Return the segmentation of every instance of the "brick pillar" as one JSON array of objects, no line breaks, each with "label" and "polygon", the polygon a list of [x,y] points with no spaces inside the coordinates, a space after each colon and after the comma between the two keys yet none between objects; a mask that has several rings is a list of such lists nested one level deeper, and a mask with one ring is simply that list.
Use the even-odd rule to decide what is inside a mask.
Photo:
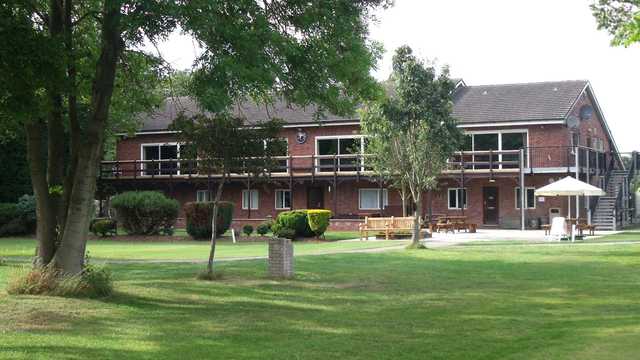
[{"label": "brick pillar", "polygon": [[279,278],[292,278],[294,274],[293,271],[293,247],[291,239],[278,238],[274,238],[269,239],[268,273],[270,277]]}]

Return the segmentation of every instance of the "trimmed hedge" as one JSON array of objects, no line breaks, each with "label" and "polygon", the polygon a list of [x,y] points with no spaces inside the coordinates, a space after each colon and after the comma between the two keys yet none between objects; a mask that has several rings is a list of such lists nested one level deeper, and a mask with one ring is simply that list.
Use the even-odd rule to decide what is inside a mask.
[{"label": "trimmed hedge", "polygon": [[310,210],[306,210],[307,214],[307,218],[310,229],[314,232],[316,236],[322,236],[327,229],[330,223],[330,219],[333,215],[330,210],[320,209],[314,209]]},{"label": "trimmed hedge", "polygon": [[[331,210],[315,209],[313,210],[297,210],[281,212],[277,217],[271,229],[275,236],[289,238],[305,237],[320,236],[325,232],[329,225],[329,220],[332,216]],[[290,230],[295,234],[291,237]]]},{"label": "trimmed hedge", "polygon": [[265,236],[270,230],[272,225],[272,222],[265,221],[257,226],[256,228],[256,232],[261,236]]},{"label": "trimmed hedge", "polygon": [[117,223],[115,220],[108,218],[96,218],[91,222],[90,227],[90,231],[95,235],[104,237],[108,235],[117,235]]},{"label": "trimmed hedge", "polygon": [[243,232],[246,236],[250,236],[254,231],[253,225],[247,224],[243,226]]},{"label": "trimmed hedge", "polygon": [[[193,238],[197,240],[205,240],[211,238],[211,223],[213,211],[213,202],[189,202],[184,205],[184,210],[186,218],[186,229],[188,234]],[[230,228],[231,222],[233,217],[234,205],[232,202],[218,201],[217,228],[217,235],[220,236]]]},{"label": "trimmed hedge", "polygon": [[179,204],[176,200],[168,198],[164,194],[154,191],[133,191],[122,193],[113,197],[111,204],[116,211],[118,221],[120,222],[129,235],[156,235],[162,233],[166,233],[168,229],[172,228],[177,218],[179,210]]}]

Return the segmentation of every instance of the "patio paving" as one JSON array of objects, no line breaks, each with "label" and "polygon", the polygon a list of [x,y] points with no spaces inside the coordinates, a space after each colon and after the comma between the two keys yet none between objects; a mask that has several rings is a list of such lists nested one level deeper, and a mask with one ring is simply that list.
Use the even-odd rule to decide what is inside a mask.
[{"label": "patio paving", "polygon": [[[520,241],[541,242],[548,241],[543,230],[527,230],[523,231],[519,230],[493,229],[478,229],[476,233],[459,232],[453,233],[434,233],[432,238],[424,240],[425,245],[429,247],[437,247],[448,246],[470,242],[485,241],[489,241],[493,242],[500,241]],[[596,231],[596,235],[588,238],[594,239],[603,236],[619,233],[619,231]]]}]

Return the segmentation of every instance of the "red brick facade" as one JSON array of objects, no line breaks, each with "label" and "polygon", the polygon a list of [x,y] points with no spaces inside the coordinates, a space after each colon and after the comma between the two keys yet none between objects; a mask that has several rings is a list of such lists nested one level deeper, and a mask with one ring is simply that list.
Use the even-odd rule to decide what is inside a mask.
[{"label": "red brick facade", "polygon": [[[457,176],[443,178],[439,184],[439,190],[432,195],[432,213],[440,215],[466,215],[469,221],[482,226],[484,222],[484,204],[483,187],[496,187],[498,192],[498,226],[508,228],[520,227],[520,210],[516,209],[515,188],[519,186],[518,173],[500,174],[494,178],[488,174],[466,178],[464,186],[467,190],[468,204],[465,210],[448,208],[448,189],[461,187]],[[307,177],[303,179],[294,178],[292,184],[292,209],[303,209],[308,207],[308,192],[310,188],[318,188],[322,193],[324,207],[333,211],[335,218],[330,227],[336,230],[355,230],[363,217],[378,214],[380,210],[364,210],[359,208],[359,190],[365,188],[378,188],[378,183],[368,177],[338,179],[334,184],[333,177],[318,177],[311,180]],[[558,168],[547,173],[527,174],[525,181],[527,187],[538,188],[567,175],[567,148],[571,145],[572,132],[565,124],[541,124],[537,122],[529,125],[467,128],[467,132],[518,130],[527,130],[530,167]],[[253,210],[242,209],[242,193],[247,187],[241,180],[225,185],[223,199],[236,203],[234,226],[250,223],[254,225],[266,219],[275,217],[281,210],[275,208],[276,189],[289,189],[289,178],[285,177],[270,183],[260,183],[251,185],[259,194],[258,208]],[[288,127],[281,133],[288,141],[289,154],[293,156],[316,155],[316,138],[320,136],[359,135],[359,125]],[[190,201],[196,201],[196,191],[208,189],[207,179],[179,179],[170,184],[166,181],[147,183],[145,187],[162,189],[183,204]],[[175,135],[167,134],[146,134],[123,139],[117,143],[117,159],[121,161],[128,160],[141,160],[141,144],[175,142]],[[567,214],[567,198],[535,198],[535,208],[525,210],[527,220],[535,219],[547,223],[550,208],[559,208],[562,214]],[[586,138],[601,138],[604,142],[604,151],[610,151],[612,147],[599,114],[595,111],[592,119],[581,122],[578,128],[582,146],[586,145]],[[401,215],[401,201],[397,191],[389,190],[386,214]],[[576,102],[570,114],[578,116],[581,106],[593,103],[585,92]],[[293,159],[292,167],[311,167],[312,161],[311,157]],[[307,135],[306,142],[301,144],[296,141],[296,136],[301,128]],[[135,180],[129,180],[128,189],[137,188]],[[599,176],[591,176],[589,181],[598,185]],[[584,207],[585,201],[581,200],[581,216],[587,215]],[[428,203],[424,201],[423,213],[428,214]],[[575,215],[575,199],[571,206]],[[183,221],[181,212],[180,226]]]}]

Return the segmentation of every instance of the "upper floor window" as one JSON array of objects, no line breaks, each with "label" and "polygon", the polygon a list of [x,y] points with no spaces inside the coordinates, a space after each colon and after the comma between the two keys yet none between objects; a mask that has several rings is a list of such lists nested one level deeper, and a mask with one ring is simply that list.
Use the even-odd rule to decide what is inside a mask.
[{"label": "upper floor window", "polygon": [[362,163],[357,155],[362,154],[364,147],[363,136],[344,136],[328,137],[322,136],[316,138],[316,153],[319,157],[317,164],[319,172],[340,171],[355,171],[362,170]]},{"label": "upper floor window", "polygon": [[143,175],[175,175],[180,173],[179,161],[171,161],[179,159],[180,153],[180,145],[173,143],[168,143],[166,144],[141,144],[141,150],[143,163],[142,165]]},{"label": "upper floor window", "polygon": [[[487,169],[491,166],[490,163],[493,163],[493,168],[518,168],[519,155],[515,151],[528,147],[528,132],[525,130],[503,130],[505,131],[487,132],[472,132],[465,134],[462,145],[462,150],[467,151],[482,152],[479,154],[474,154],[472,158],[465,157],[465,161],[472,161],[480,164],[473,165],[475,169]],[[486,154],[490,151],[499,152],[496,154]],[[511,153],[500,153],[509,151]]]},{"label": "upper floor window", "polygon": [[[275,141],[269,142],[265,140],[265,150],[269,151],[270,156],[272,156],[275,161],[271,170],[272,173],[287,173],[288,171],[289,160],[286,158],[288,155],[288,138],[282,138]],[[272,143],[274,145],[272,149],[271,147]]]},{"label": "upper floor window", "polygon": [[196,195],[196,202],[206,202],[211,201],[210,196],[210,194],[208,190],[197,190]]}]

